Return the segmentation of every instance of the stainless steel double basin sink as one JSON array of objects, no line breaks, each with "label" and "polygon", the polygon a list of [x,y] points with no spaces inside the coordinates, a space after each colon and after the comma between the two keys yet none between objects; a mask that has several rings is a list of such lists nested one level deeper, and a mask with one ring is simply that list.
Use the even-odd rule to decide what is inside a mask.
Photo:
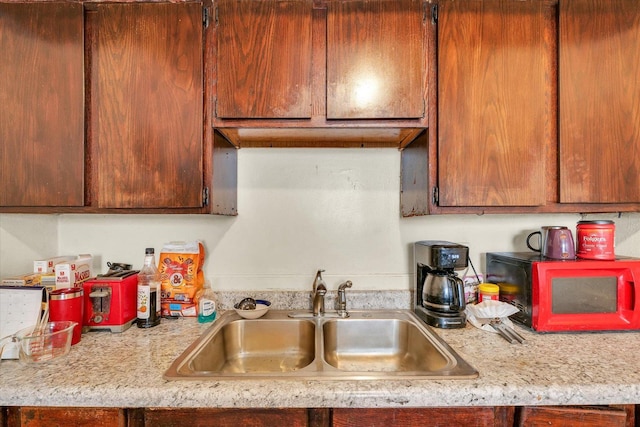
[{"label": "stainless steel double basin sink", "polygon": [[406,310],[352,311],[347,319],[327,316],[314,317],[309,313],[296,312],[293,318],[290,311],[270,311],[262,318],[253,320],[243,319],[232,311],[227,311],[174,361],[163,377],[170,380],[191,379],[197,380],[216,379],[256,379],[260,378],[333,379],[345,378],[354,379],[462,379],[478,377],[478,372],[466,362],[435,333],[410,311]]}]

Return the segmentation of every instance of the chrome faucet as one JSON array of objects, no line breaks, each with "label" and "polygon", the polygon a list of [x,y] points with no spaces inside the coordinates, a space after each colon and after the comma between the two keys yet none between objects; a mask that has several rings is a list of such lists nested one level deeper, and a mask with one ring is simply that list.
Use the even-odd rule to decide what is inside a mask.
[{"label": "chrome faucet", "polygon": [[352,288],[352,281],[348,280],[341,284],[338,289],[338,303],[337,312],[340,317],[345,318],[349,317],[349,314],[346,308],[346,288]]},{"label": "chrome faucet", "polygon": [[318,270],[315,277],[313,285],[313,292],[312,296],[313,302],[313,316],[320,316],[324,315],[325,309],[325,300],[324,300],[327,290],[326,285],[322,277],[321,273],[326,270]]}]

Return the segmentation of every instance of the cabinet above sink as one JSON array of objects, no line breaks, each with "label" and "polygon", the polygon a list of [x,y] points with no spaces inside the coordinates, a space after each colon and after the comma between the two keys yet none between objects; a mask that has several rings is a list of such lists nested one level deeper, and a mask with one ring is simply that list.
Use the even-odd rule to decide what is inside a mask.
[{"label": "cabinet above sink", "polygon": [[338,147],[348,146],[367,147],[394,146],[404,147],[427,127],[427,62],[428,42],[426,2],[419,0],[330,1],[296,0],[282,2],[220,0],[216,3],[215,60],[210,66],[215,67],[213,127],[237,147],[271,146]]}]

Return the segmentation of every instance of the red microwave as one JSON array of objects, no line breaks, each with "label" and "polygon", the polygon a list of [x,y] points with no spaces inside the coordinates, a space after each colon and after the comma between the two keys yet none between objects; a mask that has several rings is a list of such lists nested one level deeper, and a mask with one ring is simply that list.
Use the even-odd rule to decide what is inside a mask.
[{"label": "red microwave", "polygon": [[538,332],[560,332],[640,330],[640,290],[636,289],[635,282],[640,283],[640,259],[623,257],[613,260],[551,260],[541,258],[539,254],[525,253],[487,253],[486,260],[487,281],[498,284],[500,288],[500,299],[516,306],[520,311],[509,318]]}]

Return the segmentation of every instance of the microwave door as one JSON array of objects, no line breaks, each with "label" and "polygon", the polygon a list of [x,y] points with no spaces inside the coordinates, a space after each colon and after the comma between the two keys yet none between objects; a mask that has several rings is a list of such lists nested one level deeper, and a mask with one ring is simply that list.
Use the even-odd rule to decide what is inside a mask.
[{"label": "microwave door", "polygon": [[534,329],[542,332],[567,331],[598,331],[638,329],[638,311],[640,307],[636,304],[637,294],[634,287],[635,270],[619,265],[599,265],[592,268],[554,268],[551,264],[540,267],[538,279],[538,306],[537,319],[534,319]]}]

